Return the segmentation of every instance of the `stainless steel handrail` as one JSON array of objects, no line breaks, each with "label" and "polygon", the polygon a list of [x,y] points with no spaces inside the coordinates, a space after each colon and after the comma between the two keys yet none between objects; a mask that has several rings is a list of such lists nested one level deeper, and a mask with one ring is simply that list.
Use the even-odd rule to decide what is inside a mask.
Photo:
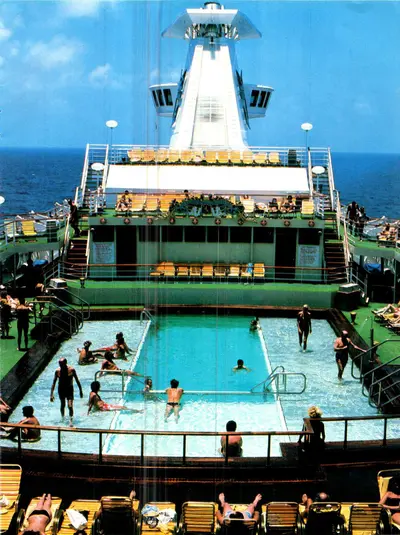
[{"label": "stainless steel handrail", "polygon": [[259,386],[264,385],[263,391],[264,389],[265,391],[265,383],[270,380],[271,376],[273,375],[279,370],[282,372],[286,371],[285,370],[284,366],[280,365],[279,365],[275,367],[265,380],[262,381],[250,389],[250,392],[254,393],[254,389],[258,388]]},{"label": "stainless steel handrail", "polygon": [[362,372],[363,364],[363,359],[361,359],[360,364],[360,376],[354,376],[354,364],[357,359],[366,355],[382,345],[392,342],[398,343],[400,341],[400,337],[399,339],[387,339],[372,346],[366,350],[359,353],[355,355],[352,359],[351,370],[351,374],[354,379],[362,381],[364,377],[369,376],[373,372],[387,364],[389,364],[400,357],[393,358],[389,362],[383,363],[372,370],[367,371],[364,375]]}]

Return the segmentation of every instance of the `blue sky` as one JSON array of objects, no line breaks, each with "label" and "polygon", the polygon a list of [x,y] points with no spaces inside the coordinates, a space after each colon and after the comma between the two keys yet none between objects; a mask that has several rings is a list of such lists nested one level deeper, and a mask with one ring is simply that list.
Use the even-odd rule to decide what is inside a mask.
[{"label": "blue sky", "polygon": [[[199,8],[203,1],[176,2],[172,0],[154,1],[81,0],[77,1],[8,1],[0,4],[0,117],[1,145],[5,147],[83,147],[87,143],[103,143],[107,141],[106,119],[116,119],[120,124],[114,132],[114,143],[168,143],[170,119],[157,119],[147,88],[151,83],[177,81],[186,56],[187,44],[183,40],[161,39],[160,34],[186,7]],[[389,1],[270,1],[249,1],[243,2],[224,2],[225,7],[243,10],[263,34],[263,39],[238,42],[237,47],[239,65],[243,72],[244,82],[269,85],[275,88],[266,119],[252,120],[249,142],[256,145],[304,145],[304,135],[300,128],[301,122],[311,122],[314,126],[308,142],[313,146],[331,146],[335,151],[399,152],[400,110],[400,3]]]}]

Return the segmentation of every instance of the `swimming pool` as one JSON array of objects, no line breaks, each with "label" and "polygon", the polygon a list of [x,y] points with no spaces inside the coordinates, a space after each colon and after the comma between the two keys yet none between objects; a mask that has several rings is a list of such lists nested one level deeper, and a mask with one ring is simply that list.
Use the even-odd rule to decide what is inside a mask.
[{"label": "swimming pool", "polygon": [[[144,412],[95,413],[87,417],[87,402],[91,382],[100,366],[76,367],[84,389],[84,400],[75,399],[75,425],[79,427],[169,431],[224,431],[226,422],[232,419],[237,422],[239,431],[300,430],[309,405],[318,404],[326,416],[365,415],[378,414],[361,394],[360,382],[351,379],[349,364],[341,384],[337,379],[336,365],[332,348],[335,334],[326,320],[313,320],[313,332],[309,340],[309,349],[305,352],[299,351],[295,319],[265,318],[260,321],[262,330],[254,333],[249,331],[250,317],[222,315],[209,316],[177,315],[160,317],[146,332],[147,324],[140,325],[139,321],[107,322],[86,322],[78,336],[66,342],[17,408],[13,422],[18,419],[23,405],[32,404],[35,408],[35,413],[43,425],[61,425],[58,400],[53,405],[48,402],[52,379],[60,356],[66,356],[73,364],[77,359],[76,347],[82,345],[84,340],[91,339],[96,346],[111,345],[117,331],[122,330],[129,345],[134,348],[139,346],[145,333],[145,340],[139,352],[135,370],[152,378],[155,390],[162,391],[154,397],[144,397],[142,393],[143,383],[134,378],[128,382],[123,402],[130,407]],[[268,377],[269,371],[282,364],[288,372],[305,373],[307,377],[307,389],[303,394],[286,396],[251,394],[250,389]],[[178,456],[182,455],[182,437],[148,436],[145,440],[145,455]],[[176,423],[172,415],[165,423],[164,418],[166,396],[163,392],[172,378],[178,379],[185,390],[180,420]],[[109,435],[104,440],[103,453],[130,455],[138,455],[140,451],[140,437]],[[188,438],[187,456],[220,457],[218,437],[194,437]],[[71,434],[64,434],[62,445],[62,451],[98,453],[98,438],[94,435],[80,435],[78,440]],[[106,402],[119,403],[121,396],[121,377],[104,376],[100,380],[102,387],[101,396]],[[381,438],[382,422],[367,422],[362,427],[349,425],[349,440]],[[244,456],[266,456],[266,438],[244,437]],[[54,449],[56,445],[55,433],[46,432],[40,442],[26,446],[37,449]],[[327,424],[327,440],[340,440],[343,436],[343,423]],[[243,359],[251,371],[232,372],[239,358]],[[272,455],[280,455],[279,437],[272,439]],[[399,434],[398,427],[390,422],[388,438],[396,438]],[[127,368],[128,364],[119,362],[119,366]]]}]

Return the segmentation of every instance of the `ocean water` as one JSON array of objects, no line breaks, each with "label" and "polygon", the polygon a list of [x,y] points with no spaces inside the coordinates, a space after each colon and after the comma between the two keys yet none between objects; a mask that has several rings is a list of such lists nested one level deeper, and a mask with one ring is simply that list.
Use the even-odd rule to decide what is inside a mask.
[{"label": "ocean water", "polygon": [[[6,202],[0,207],[0,215],[26,212],[31,210],[42,211],[50,209],[55,201],[59,202],[74,195],[75,188],[80,182],[84,158],[85,147],[78,149],[0,149],[0,195],[6,198]],[[332,153],[336,188],[340,191],[342,202],[346,204],[356,199],[360,206],[364,206],[368,215],[379,217],[383,215],[392,218],[400,217],[400,211],[393,200],[400,198],[400,154],[381,154],[337,153]]]}]

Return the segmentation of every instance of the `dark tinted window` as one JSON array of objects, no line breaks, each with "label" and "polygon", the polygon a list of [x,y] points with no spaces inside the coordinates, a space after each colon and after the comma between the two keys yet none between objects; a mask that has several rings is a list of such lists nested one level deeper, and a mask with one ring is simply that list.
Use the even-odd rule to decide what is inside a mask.
[{"label": "dark tinted window", "polygon": [[269,91],[266,96],[266,97],[263,107],[265,108],[267,105],[269,101],[271,94]]},{"label": "dark tinted window", "polygon": [[257,90],[252,90],[251,95],[250,107],[255,107],[257,103],[258,97],[260,92]]},{"label": "dark tinted window", "polygon": [[227,243],[229,234],[228,230],[230,230],[226,227],[215,226],[211,226],[207,228],[207,241],[211,243]]},{"label": "dark tinted window", "polygon": [[320,243],[320,237],[321,235],[319,230],[315,229],[299,229],[299,244],[304,245],[319,245]]},{"label": "dark tinted window", "polygon": [[112,226],[103,225],[101,226],[95,226],[92,234],[93,242],[113,242],[114,240],[114,227]]},{"label": "dark tinted window", "polygon": [[274,241],[274,229],[268,228],[258,227],[260,228],[254,228],[253,231],[253,242],[256,243],[273,243]]},{"label": "dark tinted window", "polygon": [[163,90],[165,102],[167,106],[171,106],[173,105],[171,91],[170,89],[165,89]]},{"label": "dark tinted window", "polygon": [[266,97],[266,91],[261,91],[260,96],[258,102],[258,107],[263,107],[264,101]]},{"label": "dark tinted window", "polygon": [[183,227],[177,227],[172,225],[167,227],[162,227],[162,241],[165,242],[182,242],[183,240]]},{"label": "dark tinted window", "polygon": [[159,104],[160,106],[164,106],[164,102],[161,89],[158,89],[157,91],[158,101],[159,99]]},{"label": "dark tinted window", "polygon": [[231,227],[230,232],[230,242],[233,243],[250,243],[251,241],[251,228],[239,227]]},{"label": "dark tinted window", "polygon": [[206,227],[201,227],[193,225],[194,226],[189,227],[185,227],[185,242],[205,242],[206,236]]},{"label": "dark tinted window", "polygon": [[159,105],[157,98],[156,91],[152,91],[152,94],[154,102],[157,108]]},{"label": "dark tinted window", "polygon": [[140,226],[138,227],[139,235],[139,241],[144,242],[158,242],[160,238],[160,227],[155,227],[148,225],[146,226]]}]

